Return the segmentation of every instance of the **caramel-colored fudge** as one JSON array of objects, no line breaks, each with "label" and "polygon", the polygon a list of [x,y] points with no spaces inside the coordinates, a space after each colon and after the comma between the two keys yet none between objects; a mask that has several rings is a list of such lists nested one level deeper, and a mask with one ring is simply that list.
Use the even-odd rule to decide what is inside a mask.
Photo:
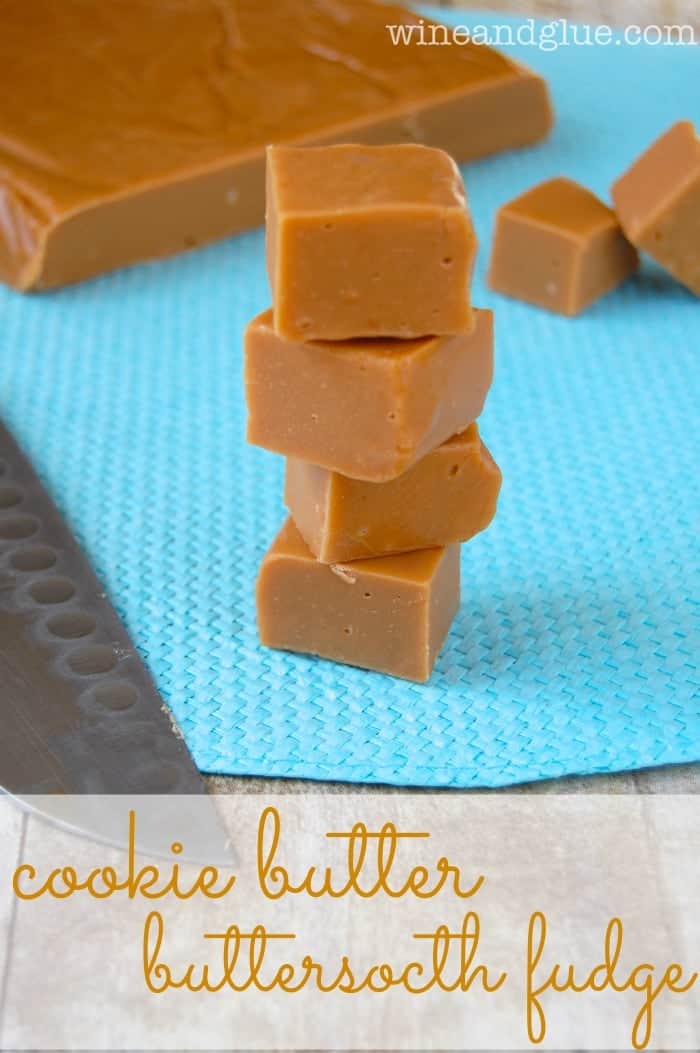
[{"label": "caramel-colored fudge", "polygon": [[261,642],[269,647],[310,654],[420,682],[427,680],[459,605],[460,574],[459,547],[436,548],[400,555],[355,561],[349,564],[324,564],[315,559],[290,518],[288,519],[263,560],[257,584],[258,625]]},{"label": "caramel-colored fudge", "polygon": [[452,437],[395,480],[383,484],[358,481],[294,458],[288,459],[286,469],[285,502],[296,526],[314,555],[323,562],[332,563],[382,556],[465,541],[486,528],[494,517],[501,481],[500,470],[480,438],[477,426],[474,422],[463,432]]},{"label": "caramel-colored fudge", "polygon": [[690,121],[680,121],[657,140],[649,148],[612,187],[612,196],[619,220],[628,238],[640,249],[644,250],[693,293],[700,296],[700,139]]},{"label": "caramel-colored fudge", "polygon": [[270,309],[249,323],[245,336],[245,381],[248,410],[247,441],[278,453],[308,461],[353,478],[379,482],[395,478],[452,435],[462,430],[480,415],[493,377],[493,312],[476,309],[474,330],[453,335],[412,340],[367,340],[340,342],[307,342],[286,340],[274,333]]},{"label": "caramel-colored fudge", "polygon": [[290,339],[339,340],[363,337],[415,338],[426,335],[455,333],[471,327],[470,280],[477,245],[458,168],[450,156],[441,150],[413,144],[374,147],[347,145],[307,148],[269,147],[267,157],[267,202],[266,247],[276,332]]},{"label": "caramel-colored fudge", "polygon": [[557,178],[538,185],[502,207],[498,213],[488,280],[493,290],[567,316],[576,315],[627,278],[638,266],[638,254],[625,237],[613,211],[590,191],[569,179]]},{"label": "caramel-colored fudge", "polygon": [[[491,48],[476,44],[442,47],[420,46],[419,34],[443,29],[402,7],[365,0],[312,3],[294,0],[3,0],[0,20],[0,279],[20,289],[42,289],[73,282],[134,261],[168,255],[260,223],[264,213],[264,148],[269,142],[322,143],[352,140],[371,143],[417,141],[443,147],[463,161],[540,140],[550,128],[552,112],[543,80]],[[395,44],[388,28],[415,37],[409,44]]]}]

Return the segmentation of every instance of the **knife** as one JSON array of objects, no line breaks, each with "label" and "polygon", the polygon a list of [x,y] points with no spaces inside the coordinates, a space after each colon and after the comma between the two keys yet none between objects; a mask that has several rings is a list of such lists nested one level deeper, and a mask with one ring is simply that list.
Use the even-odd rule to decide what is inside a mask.
[{"label": "knife", "polygon": [[[74,536],[7,428],[0,422],[0,787],[28,803],[71,827],[90,827],[89,832],[105,840],[124,840],[116,822],[126,817],[126,807],[109,809],[112,831],[102,828],[105,811],[72,798],[69,808],[64,795],[206,795],[206,788],[165,703],[161,700],[151,677]],[[199,845],[192,850],[199,858],[210,848],[220,849],[224,837],[212,804],[199,801],[196,810],[195,836]],[[184,815],[172,808],[171,821],[145,834],[146,848],[159,853],[168,844],[172,830],[182,839]]]}]

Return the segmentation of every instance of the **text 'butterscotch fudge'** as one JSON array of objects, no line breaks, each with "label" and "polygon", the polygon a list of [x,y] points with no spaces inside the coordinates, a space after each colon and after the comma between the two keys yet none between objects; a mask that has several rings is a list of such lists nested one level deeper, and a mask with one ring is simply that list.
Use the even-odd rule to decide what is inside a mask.
[{"label": "text 'butterscotch fudge'", "polygon": [[272,291],[275,331],[288,339],[333,340],[366,337],[413,338],[436,334],[452,334],[472,327],[469,287],[476,243],[460,174],[453,159],[442,151],[418,145],[375,147],[340,145],[318,148],[269,147],[267,170],[267,266]]},{"label": "text 'butterscotch fudge'", "polygon": [[427,680],[459,604],[460,582],[459,549],[458,545],[342,564],[324,564],[314,558],[291,519],[287,520],[264,559],[257,582],[258,623],[261,642],[266,646],[311,654],[421,682]]},{"label": "text 'butterscotch fudge'", "polygon": [[475,310],[475,328],[448,336],[408,340],[365,340],[309,342],[283,339],[274,332],[271,310],[252,320],[245,333],[245,380],[248,411],[247,441],[281,454],[299,458],[354,478],[378,482],[395,478],[430,451],[479,417],[493,378],[493,316],[490,310]]},{"label": "text 'butterscotch fudge'", "polygon": [[538,185],[502,207],[498,213],[488,280],[495,291],[568,316],[579,314],[593,302],[619,285],[638,267],[638,255],[624,235],[614,212],[586,188],[569,179],[557,178]]},{"label": "text 'butterscotch fudge'", "polygon": [[690,121],[680,121],[657,140],[646,151],[612,187],[612,196],[619,219],[630,241],[650,255],[680,282],[700,297],[700,139]]},{"label": "text 'butterscotch fudge'", "polygon": [[288,459],[286,468],[285,503],[297,527],[311,551],[321,562],[339,562],[398,553],[465,541],[486,528],[494,517],[502,474],[481,439],[475,423],[463,432],[453,437],[422,458],[409,470],[391,482],[375,483],[358,481],[298,459]]},{"label": "text 'butterscotch fudge'", "polygon": [[399,33],[442,28],[399,5],[360,0],[310,4],[297,0],[128,0],[3,0],[0,18],[0,98],[8,104],[0,106],[0,279],[20,289],[45,289],[82,279],[134,261],[173,254],[262,222],[264,211],[264,150],[270,142],[422,142],[444,148],[463,161],[540,140],[553,122],[546,84],[538,76],[489,47],[471,43],[454,47],[396,46],[386,26]]}]

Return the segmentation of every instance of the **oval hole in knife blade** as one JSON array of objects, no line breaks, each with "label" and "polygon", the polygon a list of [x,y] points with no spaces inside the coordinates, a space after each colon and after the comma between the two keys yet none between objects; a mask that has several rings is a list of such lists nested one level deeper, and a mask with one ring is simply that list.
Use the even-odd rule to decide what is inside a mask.
[{"label": "oval hole in knife blade", "polygon": [[116,655],[111,647],[99,644],[94,644],[81,647],[70,654],[68,658],[68,665],[73,672],[81,676],[88,676],[109,673],[116,665],[118,660]]},{"label": "oval hole in knife blade", "polygon": [[11,485],[0,485],[0,509],[6,509],[14,507],[22,502],[24,495],[22,490],[18,487]]},{"label": "oval hole in knife blade", "polygon": [[174,764],[157,759],[152,762],[142,765],[134,769],[134,776],[139,784],[146,777],[149,784],[151,793],[161,793],[166,794],[175,793],[183,775],[182,770]]},{"label": "oval hole in knife blade", "polygon": [[29,590],[30,594],[35,601],[42,605],[48,605],[59,604],[67,601],[75,595],[75,587],[67,578],[51,577],[31,583]]},{"label": "oval hole in knife blade", "polygon": [[96,620],[91,614],[81,611],[68,611],[52,616],[47,623],[47,628],[50,634],[62,640],[74,640],[83,638],[95,631],[97,624]]},{"label": "oval hole in knife blade", "polygon": [[138,692],[134,685],[125,681],[118,681],[111,683],[97,684],[92,693],[92,700],[107,709],[117,711],[127,709],[134,705],[138,699]]},{"label": "oval hole in knife blade", "polygon": [[26,515],[14,515],[9,517],[0,519],[0,540],[20,540],[31,537],[38,531],[40,525],[38,520],[34,516]]},{"label": "oval hole in knife blade", "polygon": [[12,567],[16,570],[22,572],[35,572],[49,569],[54,566],[57,560],[57,555],[55,551],[47,546],[32,545],[21,548],[12,553],[10,560]]}]

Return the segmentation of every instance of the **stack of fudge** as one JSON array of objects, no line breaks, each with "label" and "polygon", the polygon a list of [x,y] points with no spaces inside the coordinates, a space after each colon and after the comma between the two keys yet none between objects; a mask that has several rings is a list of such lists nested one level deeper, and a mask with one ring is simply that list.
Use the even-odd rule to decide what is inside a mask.
[{"label": "stack of fudge", "polygon": [[285,500],[290,515],[264,558],[256,589],[260,639],[266,646],[315,655],[417,681],[427,681],[460,603],[460,544],[485,528],[494,516],[502,474],[480,438],[476,423],[493,379],[493,313],[471,308],[469,288],[477,245],[458,168],[445,152],[418,145],[336,147],[272,147],[268,149],[266,253],[274,306],[248,324],[245,340],[245,373],[249,442],[287,456]]}]

